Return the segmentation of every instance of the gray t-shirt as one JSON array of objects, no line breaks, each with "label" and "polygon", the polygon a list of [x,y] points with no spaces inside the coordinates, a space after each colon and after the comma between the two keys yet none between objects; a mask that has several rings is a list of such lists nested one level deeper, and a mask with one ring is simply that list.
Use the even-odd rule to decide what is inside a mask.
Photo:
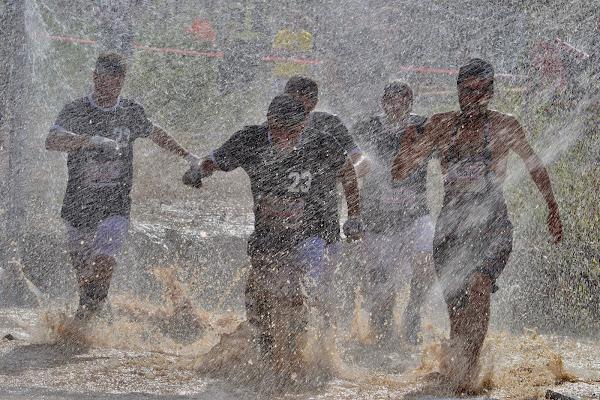
[{"label": "gray t-shirt", "polygon": [[[394,159],[401,149],[404,130],[394,131],[388,128],[383,120],[383,114],[365,119],[353,126],[351,133],[372,162],[371,172],[364,178],[360,193],[362,214],[365,225],[367,231],[378,233],[400,233],[410,225],[414,220],[429,213],[426,195],[426,179],[428,158],[405,179],[401,182],[392,182],[391,171]],[[422,132],[426,118],[411,113],[408,124],[417,126],[417,132]]]}]

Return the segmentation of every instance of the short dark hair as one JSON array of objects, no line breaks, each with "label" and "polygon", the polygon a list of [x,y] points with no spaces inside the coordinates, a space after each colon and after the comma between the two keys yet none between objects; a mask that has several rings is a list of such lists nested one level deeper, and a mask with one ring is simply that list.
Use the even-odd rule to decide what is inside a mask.
[{"label": "short dark hair", "polygon": [[288,94],[307,95],[311,103],[318,103],[318,84],[312,79],[306,76],[291,76],[288,80],[285,86],[284,92]]},{"label": "short dark hair", "polygon": [[270,103],[267,114],[267,118],[269,122],[274,122],[284,127],[289,128],[293,127],[303,122],[307,118],[307,113],[303,102],[298,96],[286,93],[275,97]]},{"label": "short dark hair", "polygon": [[413,90],[411,86],[406,82],[401,80],[395,79],[386,84],[384,88],[383,95],[383,99],[394,96],[402,96],[400,97],[408,96],[413,97]]},{"label": "short dark hair", "polygon": [[105,74],[115,76],[125,76],[127,69],[127,64],[126,60],[124,56],[118,53],[114,52],[102,52],[99,56],[96,62],[95,69],[96,74]]},{"label": "short dark hair", "polygon": [[493,89],[494,79],[494,70],[491,64],[484,60],[477,58],[472,59],[466,64],[460,67],[457,80],[457,85],[459,85],[465,80],[470,77],[479,77],[486,78],[489,84]]}]

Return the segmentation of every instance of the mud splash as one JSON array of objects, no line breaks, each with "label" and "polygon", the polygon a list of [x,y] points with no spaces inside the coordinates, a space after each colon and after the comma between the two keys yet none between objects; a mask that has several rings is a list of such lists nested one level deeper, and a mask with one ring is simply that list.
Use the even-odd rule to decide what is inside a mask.
[{"label": "mud splash", "polygon": [[[444,322],[433,320],[425,321],[424,344],[416,347],[403,344],[400,338],[387,348],[378,348],[370,341],[367,312],[363,309],[360,295],[356,297],[354,321],[347,330],[339,328],[324,329],[317,315],[312,315],[302,356],[301,373],[283,381],[261,357],[254,330],[239,314],[206,311],[190,297],[188,284],[178,280],[177,268],[155,268],[152,273],[164,290],[158,305],[125,292],[111,293],[112,316],[100,316],[80,340],[66,340],[72,311],[57,307],[38,311],[29,316],[17,310],[0,315],[3,325],[16,322],[27,334],[14,341],[0,340],[0,397],[6,397],[9,389],[30,398],[40,398],[50,390],[57,390],[55,398],[83,397],[101,393],[143,393],[175,398],[265,398],[380,399],[393,398],[415,399],[457,396],[447,379],[454,367],[448,356]],[[502,399],[542,399],[548,389],[583,398],[591,398],[600,392],[600,343],[539,334],[536,329],[529,329],[519,336],[504,332],[490,333],[485,342],[475,396]]]}]

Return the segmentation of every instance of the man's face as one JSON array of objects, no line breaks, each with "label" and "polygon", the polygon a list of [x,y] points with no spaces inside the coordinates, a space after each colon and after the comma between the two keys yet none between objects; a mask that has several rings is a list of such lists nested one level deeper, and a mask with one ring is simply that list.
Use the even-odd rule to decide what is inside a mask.
[{"label": "man's face", "polygon": [[487,109],[489,103],[493,97],[493,89],[487,78],[472,76],[461,82],[458,86],[458,98],[461,111],[469,116],[477,115],[483,112]]},{"label": "man's face", "polygon": [[98,73],[94,72],[93,80],[94,82],[94,88],[95,92],[103,98],[108,99],[116,99],[120,94],[125,82],[125,77],[121,75],[111,75],[102,73]]},{"label": "man's face", "polygon": [[298,138],[300,134],[306,125],[306,120],[302,123],[291,126],[291,127],[280,123],[274,120],[270,119],[268,122],[269,129],[271,133],[273,142],[277,149],[282,150],[289,150],[297,145]]},{"label": "man's face", "polygon": [[308,93],[304,94],[301,94],[294,91],[285,91],[285,93],[294,95],[299,97],[302,101],[304,105],[304,107],[307,113],[311,112],[316,107],[317,101],[316,96],[312,96],[312,95]]},{"label": "man's face", "polygon": [[413,100],[412,96],[406,94],[404,95],[385,95],[382,100],[382,107],[386,115],[396,120],[402,121],[407,118],[412,110]]}]

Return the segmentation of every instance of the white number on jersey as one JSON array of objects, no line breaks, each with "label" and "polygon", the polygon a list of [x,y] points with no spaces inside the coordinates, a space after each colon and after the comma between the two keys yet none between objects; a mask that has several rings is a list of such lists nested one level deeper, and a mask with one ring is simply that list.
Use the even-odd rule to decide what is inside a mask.
[{"label": "white number on jersey", "polygon": [[297,172],[289,172],[288,178],[293,180],[293,183],[288,187],[288,191],[295,193],[301,192],[305,193],[309,192],[311,184],[312,179],[312,175],[309,171],[305,171],[301,173]]}]

